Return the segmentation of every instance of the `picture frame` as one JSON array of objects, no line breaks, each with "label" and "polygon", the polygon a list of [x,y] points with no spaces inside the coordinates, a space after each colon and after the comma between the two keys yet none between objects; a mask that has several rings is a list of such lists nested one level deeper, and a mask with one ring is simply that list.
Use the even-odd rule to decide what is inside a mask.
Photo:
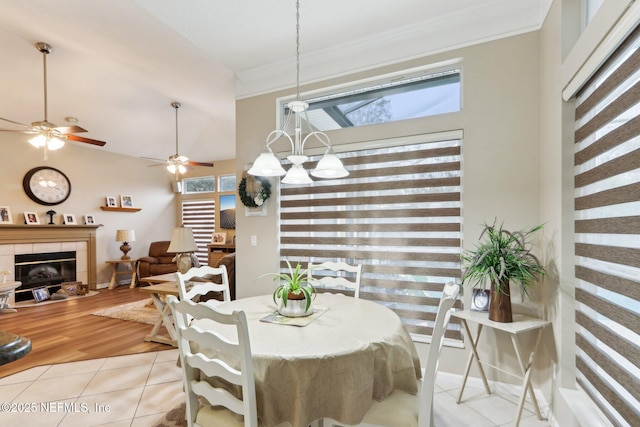
[{"label": "picture frame", "polygon": [[245,216],[247,217],[260,216],[267,216],[266,202],[262,206],[258,207],[249,207],[245,206]]},{"label": "picture frame", "polygon": [[219,205],[220,227],[222,229],[236,229],[236,197],[234,193],[229,195],[219,195]]},{"label": "picture frame", "polygon": [[472,290],[471,303],[470,311],[488,312],[491,293],[490,289],[482,289],[476,288]]},{"label": "picture frame", "polygon": [[123,195],[121,195],[120,198],[120,207],[125,208],[132,208],[133,206],[133,204],[131,196]]},{"label": "picture frame", "polygon": [[63,219],[63,224],[66,225],[77,225],[77,221],[75,216],[74,214],[66,213],[65,213],[62,215]]},{"label": "picture frame", "polygon": [[84,218],[84,224],[87,225],[95,225],[96,223],[95,216],[93,215],[85,215]]},{"label": "picture frame", "polygon": [[33,296],[36,303],[40,303],[42,302],[50,299],[50,295],[49,291],[47,287],[40,287],[38,288],[33,288],[32,291]]},{"label": "picture frame", "polygon": [[35,212],[24,212],[25,224],[29,225],[33,225],[40,224],[40,222],[39,218]]},{"label": "picture frame", "polygon": [[227,233],[225,232],[216,232],[212,233],[211,245],[222,245],[226,244],[226,237]]},{"label": "picture frame", "polygon": [[116,198],[112,196],[107,196],[105,197],[106,201],[106,206],[109,207],[117,207]]},{"label": "picture frame", "polygon": [[61,289],[68,295],[77,295],[79,294],[81,282],[63,282],[61,285]]},{"label": "picture frame", "polygon": [[13,222],[10,206],[0,206],[0,224],[12,224]]}]

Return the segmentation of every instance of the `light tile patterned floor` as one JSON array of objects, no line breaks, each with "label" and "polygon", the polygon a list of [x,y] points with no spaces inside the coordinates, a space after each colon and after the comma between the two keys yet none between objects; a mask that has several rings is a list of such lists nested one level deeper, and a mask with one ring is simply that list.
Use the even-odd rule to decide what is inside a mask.
[{"label": "light tile patterned floor", "polygon": [[[164,351],[38,367],[0,379],[0,402],[3,406],[0,411],[0,425],[7,426],[51,427],[56,426],[90,427],[94,426],[113,427],[140,427],[151,426],[164,414],[184,399],[180,370],[176,364],[178,354],[176,349]],[[512,425],[516,409],[516,397],[502,394],[486,395],[483,389],[468,385],[465,391],[463,404],[456,404],[456,398],[460,383],[460,377],[440,373],[436,382],[436,392],[434,406],[437,427],[452,427],[471,426],[476,427],[507,426]],[[537,420],[531,406],[526,405],[520,425],[524,427],[548,427],[550,422]]]}]

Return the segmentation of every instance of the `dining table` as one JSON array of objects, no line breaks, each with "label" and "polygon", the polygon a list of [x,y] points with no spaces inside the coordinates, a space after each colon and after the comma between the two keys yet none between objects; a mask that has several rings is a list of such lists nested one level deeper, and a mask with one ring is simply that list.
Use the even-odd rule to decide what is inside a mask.
[{"label": "dining table", "polygon": [[[357,424],[361,422],[374,399],[381,401],[397,389],[413,394],[418,392],[417,380],[421,377],[420,360],[414,343],[398,315],[388,308],[378,303],[339,294],[319,293],[313,301],[312,314],[306,318],[285,318],[277,314],[277,307],[271,295],[257,296],[216,304],[216,308],[224,312],[244,311],[247,318],[254,371],[258,416],[264,426],[269,427],[288,422],[293,427],[305,427],[317,420],[328,418],[344,424]],[[219,324],[207,319],[197,320],[199,327],[215,331],[231,339],[235,339],[235,327]],[[205,354],[216,350],[202,349]]]}]

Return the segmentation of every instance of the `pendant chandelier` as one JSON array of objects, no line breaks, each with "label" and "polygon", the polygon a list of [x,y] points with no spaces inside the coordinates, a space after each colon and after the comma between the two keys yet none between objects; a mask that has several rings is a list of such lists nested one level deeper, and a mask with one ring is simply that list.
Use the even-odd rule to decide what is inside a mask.
[{"label": "pendant chandelier", "polygon": [[[313,130],[307,116],[308,104],[300,100],[300,44],[299,40],[300,28],[300,1],[296,0],[296,100],[287,104],[289,111],[282,129],[276,129],[267,136],[265,151],[260,154],[248,171],[250,175],[268,177],[285,175],[281,182],[285,184],[309,184],[313,182],[302,165],[310,158],[304,154],[304,147],[309,138],[314,138],[327,148],[311,175],[317,178],[332,179],[346,177],[349,173],[331,148],[329,137],[325,133]],[[291,154],[287,158],[292,164],[288,172],[282,167],[279,159],[275,155],[269,146],[281,138],[288,140],[291,146]],[[309,131],[303,139],[302,129],[303,116]],[[290,128],[292,119],[294,122],[294,132],[293,137],[285,131]]]}]

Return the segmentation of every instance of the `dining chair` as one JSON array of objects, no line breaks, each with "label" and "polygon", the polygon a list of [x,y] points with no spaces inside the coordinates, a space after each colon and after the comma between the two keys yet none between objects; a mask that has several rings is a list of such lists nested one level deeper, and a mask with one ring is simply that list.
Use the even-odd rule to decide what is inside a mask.
[{"label": "dining chair", "polygon": [[[216,268],[208,266],[204,266],[191,268],[185,273],[176,272],[175,275],[179,290],[180,300],[188,299],[193,301],[197,296],[198,300],[210,292],[218,292],[222,293],[223,301],[228,302],[231,300],[229,282],[226,266],[222,265]],[[220,283],[215,283],[212,276],[220,276]]]},{"label": "dining chair", "polygon": [[[189,299],[179,300],[171,294],[166,298],[174,318],[186,400],[186,419],[188,426],[203,426],[258,427],[257,408],[253,364],[246,317],[244,312],[223,313],[214,306],[207,304],[194,302]],[[237,341],[231,340],[210,329],[201,329],[187,319],[204,319],[226,325],[234,325],[237,332]],[[241,398],[237,398],[221,386],[224,382],[241,388]],[[208,378],[220,378],[220,383],[206,381],[200,378],[200,372]],[[206,354],[197,349],[217,349]],[[231,366],[227,363],[230,359],[238,362]],[[220,356],[224,355],[225,361]]]},{"label": "dining chair", "polygon": [[451,310],[460,291],[460,285],[449,282],[444,286],[438,307],[426,364],[422,380],[419,385],[419,392],[417,396],[396,389],[384,400],[380,402],[373,400],[372,404],[359,427],[383,426],[388,427],[434,427],[433,399],[435,383],[441,350],[444,342],[444,337],[451,314]]},{"label": "dining chair", "polygon": [[[307,272],[308,278],[313,278],[320,282],[323,286],[334,289],[339,289],[346,288],[354,291],[354,297],[359,298],[362,264],[352,265],[342,262],[326,262],[318,264],[314,264],[310,262],[307,268]],[[355,274],[354,280],[350,280],[345,273],[350,273]],[[322,271],[329,271],[331,275],[321,274],[314,274]]]}]

